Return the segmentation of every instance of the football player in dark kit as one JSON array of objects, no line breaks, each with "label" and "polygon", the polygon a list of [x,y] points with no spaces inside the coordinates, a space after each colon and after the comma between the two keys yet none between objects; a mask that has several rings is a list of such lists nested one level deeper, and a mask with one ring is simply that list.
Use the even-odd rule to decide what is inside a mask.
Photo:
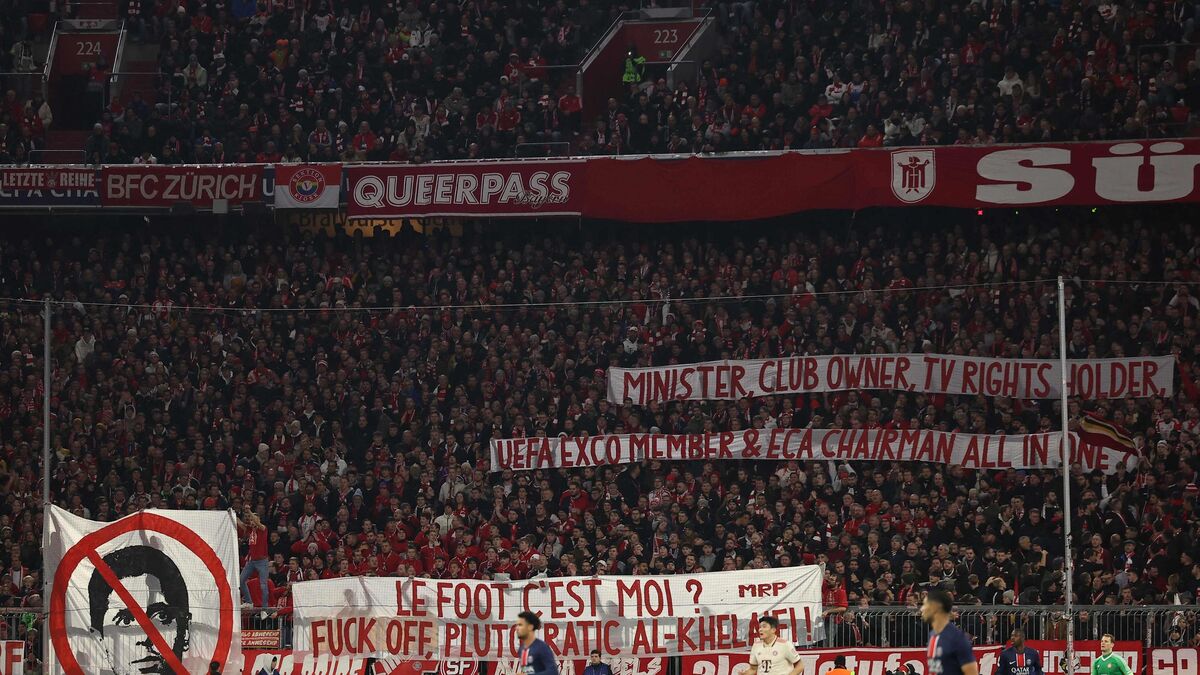
[{"label": "football player in dark kit", "polygon": [[953,606],[953,600],[949,593],[941,590],[931,590],[926,593],[921,609],[922,618],[931,625],[926,658],[927,666],[926,671],[927,675],[979,675],[978,664],[974,655],[971,640],[957,627],[950,622]]},{"label": "football player in dark kit", "polygon": [[999,658],[998,675],[1043,675],[1039,653],[1034,649],[1025,645],[1025,637],[1022,629],[1013,629],[1011,636],[1011,646],[1003,650]]},{"label": "football player in dark kit", "polygon": [[520,645],[518,653],[518,661],[521,672],[525,675],[559,675],[559,671],[551,649],[544,641],[536,637],[536,632],[541,628],[541,620],[535,613],[528,611],[519,613],[515,628]]}]

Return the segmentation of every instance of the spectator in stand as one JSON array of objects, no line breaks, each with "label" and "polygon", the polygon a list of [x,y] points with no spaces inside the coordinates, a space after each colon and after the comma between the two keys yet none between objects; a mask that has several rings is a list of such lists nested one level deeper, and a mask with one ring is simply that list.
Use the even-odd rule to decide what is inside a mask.
[{"label": "spectator in stand", "polygon": [[[1195,39],[1194,9],[1185,3],[1124,6],[1061,3],[1037,5],[856,4],[852,7],[826,0],[792,6],[785,3],[718,3],[718,46],[693,79],[678,78],[669,88],[660,68],[640,63],[636,53],[620,72],[626,94],[605,112],[604,127],[580,119],[582,104],[572,87],[575,73],[550,67],[576,63],[619,13],[619,5],[576,0],[529,12],[514,7],[405,3],[334,8],[329,4],[178,3],[125,0],[123,12],[136,31],[160,43],[157,105],[137,111],[136,120],[161,129],[155,145],[122,130],[131,120],[115,118],[107,131],[119,148],[104,159],[134,159],[144,152],[174,161],[217,162],[213,149],[194,142],[207,135],[230,151],[223,161],[249,162],[275,155],[307,160],[356,159],[407,161],[515,156],[519,144],[571,141],[573,153],[696,152],[1100,140],[1196,135],[1200,72],[1189,40]],[[16,111],[0,118],[9,128],[7,162],[41,146],[46,128],[22,112],[33,93],[16,77],[1,83],[17,93]],[[349,142],[315,146],[307,142],[320,120],[334,136],[344,123],[354,137],[365,120],[379,139],[374,150],[362,151]],[[8,72],[29,61],[22,31],[0,31],[0,55]],[[92,102],[82,113],[89,123],[102,117],[107,68],[94,71]],[[164,144],[171,136],[180,142],[168,151]]]},{"label": "spectator in stand", "polygon": [[109,139],[102,124],[98,123],[93,125],[92,133],[88,137],[84,147],[84,154],[90,164],[102,164],[107,160],[109,149]]},{"label": "spectator in stand", "polygon": [[[915,605],[927,588],[953,589],[958,604],[1062,603],[1063,518],[1074,518],[1075,593],[1086,604],[1194,603],[1200,586],[1196,363],[1200,352],[1191,287],[1200,276],[1200,236],[1186,207],[1003,212],[935,215],[933,226],[864,213],[847,223],[693,226],[687,237],[634,225],[569,231],[554,221],[521,233],[471,222],[459,232],[361,240],[249,228],[243,221],[193,232],[124,223],[77,235],[12,229],[0,238],[0,296],[34,302],[0,301],[0,461],[0,604],[27,607],[42,583],[36,442],[41,416],[40,298],[56,299],[52,339],[52,489],[55,501],[83,517],[109,521],[142,508],[230,508],[255,514],[266,534],[251,546],[253,564],[270,579],[246,595],[286,613],[297,580],[360,574],[529,578],[534,575],[649,574],[826,563],[825,605],[838,613],[832,640],[878,639],[919,646],[927,633],[902,619],[878,625],[851,610],[881,604]],[[1033,358],[1056,356],[1056,272],[1068,274],[1068,356],[1174,355],[1178,392],[1172,397],[1070,402],[1073,420],[1090,411],[1127,427],[1141,451],[1134,469],[1071,476],[1074,513],[1063,514],[1055,471],[984,470],[897,462],[684,462],[528,472],[488,471],[491,438],[645,432],[678,433],[782,427],[880,428],[1016,434],[1056,428],[1056,402],[865,391],[637,406],[607,402],[603,382],[607,368],[810,353],[933,352]],[[969,629],[998,642],[1012,629],[1002,623]],[[1096,627],[1081,620],[1078,638]]]},{"label": "spectator in stand", "polygon": [[[1191,49],[1181,65],[1165,42],[1190,39],[1196,29],[1191,8],[1175,13],[1156,6],[1121,8],[1109,4],[1080,9],[1073,5],[1017,6],[985,10],[983,6],[856,5],[852,10],[827,1],[798,6],[769,6],[763,11],[748,11],[749,2],[721,5],[725,39],[716,57],[703,65],[698,83],[678,83],[674,92],[655,87],[647,101],[639,101],[639,88],[622,105],[638,113],[649,105],[657,114],[656,152],[664,149],[665,140],[680,133],[693,152],[834,147],[876,147],[881,139],[891,146],[947,144],[958,138],[973,144],[1158,137],[1192,135],[1197,131],[1196,106],[1200,79]],[[678,119],[683,110],[699,110],[703,123],[689,128]],[[742,106],[756,106],[755,99],[768,106],[764,116],[745,115]],[[762,119],[778,119],[779,124],[763,126]]]},{"label": "spectator in stand", "polygon": [[[238,530],[246,534],[247,548],[247,560],[240,577],[243,602],[243,607],[253,607],[266,608],[269,603],[269,577],[269,563],[267,551],[267,528],[253,511],[246,514],[247,521],[238,520]],[[257,604],[255,604],[248,581],[254,576],[258,577],[259,592],[257,596]]]}]

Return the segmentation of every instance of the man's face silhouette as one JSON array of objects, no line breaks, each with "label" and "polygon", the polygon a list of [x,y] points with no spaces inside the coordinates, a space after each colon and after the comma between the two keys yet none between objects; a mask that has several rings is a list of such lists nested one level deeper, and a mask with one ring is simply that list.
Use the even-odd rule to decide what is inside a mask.
[{"label": "man's face silhouette", "polygon": [[[163,657],[129,610],[114,592],[109,597],[103,627],[103,638],[115,664],[124,667],[126,663],[132,671],[145,675],[173,673]],[[165,600],[159,580],[153,575],[145,574],[120,580],[144,610],[155,628],[177,655],[181,657],[187,642],[188,617],[180,615],[180,610]]]},{"label": "man's face silhouette", "polygon": [[[133,546],[110,553],[105,560],[121,583],[150,619],[151,625],[181,660],[189,645],[191,618],[186,587],[176,565],[160,551],[144,546]],[[139,673],[143,675],[174,675],[174,672],[129,608],[97,572],[89,585],[89,595],[92,629],[103,643],[105,663],[101,667],[116,673]]]}]

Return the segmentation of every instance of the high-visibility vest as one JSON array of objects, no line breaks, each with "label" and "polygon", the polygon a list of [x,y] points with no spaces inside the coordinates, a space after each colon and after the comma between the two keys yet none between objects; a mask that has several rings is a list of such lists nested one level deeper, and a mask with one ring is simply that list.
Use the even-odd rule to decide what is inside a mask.
[{"label": "high-visibility vest", "polygon": [[640,83],[644,78],[645,65],[646,59],[641,56],[632,57],[627,56],[624,63],[624,72],[622,78],[623,83],[629,84],[632,83]]}]

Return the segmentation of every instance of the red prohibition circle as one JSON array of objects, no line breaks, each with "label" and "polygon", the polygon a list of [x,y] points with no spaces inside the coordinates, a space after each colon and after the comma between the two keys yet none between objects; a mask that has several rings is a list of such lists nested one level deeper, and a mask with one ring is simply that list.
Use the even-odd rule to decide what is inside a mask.
[{"label": "red prohibition circle", "polygon": [[65,554],[56,570],[50,602],[49,628],[53,646],[61,667],[67,675],[86,675],[79,665],[77,659],[70,646],[65,625],[65,595],[69,580],[82,560],[92,553],[97,553],[100,546],[123,534],[137,530],[153,531],[176,540],[195,553],[215,579],[220,598],[217,643],[211,660],[224,663],[231,649],[233,629],[233,605],[230,586],[220,559],[203,537],[176,521],[152,513],[140,513],[115,522],[85,536]]}]

